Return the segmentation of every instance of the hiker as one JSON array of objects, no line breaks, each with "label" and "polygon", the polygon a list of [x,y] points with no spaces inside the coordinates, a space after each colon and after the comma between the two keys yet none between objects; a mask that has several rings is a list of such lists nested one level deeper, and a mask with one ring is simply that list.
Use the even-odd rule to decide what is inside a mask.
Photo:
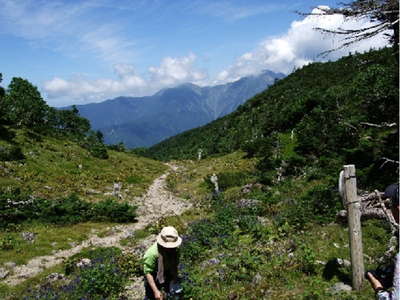
[{"label": "hiker", "polygon": [[[400,299],[400,254],[398,251],[395,257],[394,268],[394,273],[391,290],[389,291],[385,289],[379,277],[373,272],[367,272],[366,276],[375,292],[376,292],[376,300],[394,300]],[[385,198],[390,198],[391,202],[391,210],[394,218],[397,224],[399,224],[399,213],[400,209],[399,204],[399,183],[395,184],[392,184],[387,187],[384,194]],[[397,231],[397,238],[399,233]]]},{"label": "hiker", "polygon": [[143,259],[145,279],[145,285],[146,295],[145,299],[164,299],[160,289],[163,289],[166,293],[173,292],[177,288],[179,255],[178,248],[181,244],[182,240],[175,228],[171,226],[168,226],[163,228],[157,237],[157,241],[145,252]]}]

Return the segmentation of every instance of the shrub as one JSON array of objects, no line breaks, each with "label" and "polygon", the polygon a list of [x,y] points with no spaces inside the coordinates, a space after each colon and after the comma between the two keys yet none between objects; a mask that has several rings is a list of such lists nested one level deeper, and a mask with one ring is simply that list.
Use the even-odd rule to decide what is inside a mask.
[{"label": "shrub", "polygon": [[89,147],[88,148],[90,154],[94,157],[102,159],[108,159],[109,157],[106,146],[102,144],[96,144]]},{"label": "shrub", "polygon": [[14,237],[8,234],[7,234],[1,238],[0,241],[0,249],[3,250],[11,250],[15,248],[17,243],[17,242]]},{"label": "shrub", "polygon": [[0,146],[0,161],[14,161],[21,160],[25,159],[25,157],[20,147],[19,147],[15,145],[10,145],[4,146]]},{"label": "shrub", "polygon": [[[24,299],[117,299],[128,279],[128,273],[124,271],[121,259],[124,255],[120,249],[113,247],[101,248],[85,250],[69,258],[65,265],[65,273],[68,277],[67,281],[52,282],[46,281],[40,285],[38,289],[28,291],[29,295],[24,297]],[[79,268],[75,265],[83,258],[89,258],[91,263],[87,266]]]},{"label": "shrub", "polygon": [[106,220],[120,222],[128,222],[133,221],[136,216],[135,212],[137,207],[132,206],[127,203],[120,203],[112,199],[106,199],[108,200],[101,201],[93,205],[92,210],[93,208],[93,214],[92,219],[97,220]]},{"label": "shrub", "polygon": [[136,216],[136,207],[132,206],[127,203],[120,203],[113,199],[109,199],[101,201],[95,204],[81,200],[78,196],[73,194],[67,197],[53,200],[33,197],[27,194],[22,192],[18,189],[9,189],[4,191],[0,191],[0,227],[14,226],[16,224],[32,220],[39,220],[46,223],[63,224],[70,224],[92,220],[97,221],[103,221],[128,222],[133,221]]},{"label": "shrub", "polygon": [[[222,172],[217,174],[219,189],[221,190],[225,190],[229,188],[237,186],[241,186],[252,181],[252,177],[249,173],[245,172]],[[210,190],[214,190],[214,185],[211,181],[211,176],[207,176],[204,180],[204,181],[206,185]]]}]

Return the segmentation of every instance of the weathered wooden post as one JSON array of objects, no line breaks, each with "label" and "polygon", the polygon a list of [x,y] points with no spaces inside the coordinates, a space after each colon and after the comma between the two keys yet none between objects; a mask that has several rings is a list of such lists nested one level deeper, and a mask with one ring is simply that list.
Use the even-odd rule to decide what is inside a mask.
[{"label": "weathered wooden post", "polygon": [[359,197],[357,195],[357,185],[354,165],[344,165],[343,175],[344,179],[344,195],[346,202],[348,214],[348,221],[350,245],[351,257],[353,289],[360,290],[362,286],[364,275],[363,250],[362,243],[361,218],[361,212],[360,207],[361,205]]}]

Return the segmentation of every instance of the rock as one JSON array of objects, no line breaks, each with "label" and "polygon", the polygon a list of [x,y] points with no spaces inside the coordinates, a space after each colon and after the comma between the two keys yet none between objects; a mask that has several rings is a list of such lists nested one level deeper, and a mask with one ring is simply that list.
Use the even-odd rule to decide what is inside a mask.
[{"label": "rock", "polygon": [[56,247],[57,246],[57,242],[52,242],[51,245],[52,247]]},{"label": "rock", "polygon": [[56,281],[65,279],[65,275],[64,274],[56,273],[52,273],[50,274],[46,277],[46,280],[49,282],[54,282]]},{"label": "rock", "polygon": [[87,267],[91,265],[91,260],[87,258],[84,258],[80,260],[76,265],[78,268],[82,268]]},{"label": "rock", "polygon": [[257,216],[257,220],[259,221],[261,225],[266,226],[271,224],[271,220],[265,217],[259,216]]},{"label": "rock", "polygon": [[36,234],[32,232],[22,232],[21,235],[24,240],[29,242],[32,243],[35,241]]},{"label": "rock", "polygon": [[1,280],[7,277],[9,273],[9,271],[4,268],[0,268],[0,280]]},{"label": "rock", "polygon": [[216,258],[212,258],[208,260],[203,262],[201,265],[203,268],[213,265],[219,264],[220,262],[220,260]]},{"label": "rock", "polygon": [[237,201],[236,204],[238,208],[252,208],[258,206],[261,202],[260,200],[254,199],[241,199]]},{"label": "rock", "polygon": [[9,261],[11,262],[6,262],[3,264],[6,268],[10,268],[10,269],[14,268],[17,264],[15,262]]},{"label": "rock", "polygon": [[336,257],[336,261],[339,266],[349,268],[347,267],[351,267],[351,262],[345,259],[337,258]]},{"label": "rock", "polygon": [[352,291],[352,287],[342,282],[339,282],[330,288],[330,291],[334,294],[336,294],[342,292],[347,292]]},{"label": "rock", "polygon": [[333,246],[336,248],[340,248],[339,244],[335,243],[333,243]]},{"label": "rock", "polygon": [[241,190],[242,193],[249,193],[251,190],[253,185],[251,184],[247,184],[243,186]]},{"label": "rock", "polygon": [[253,278],[252,280],[252,284],[256,285],[260,284],[263,278],[258,272]]}]

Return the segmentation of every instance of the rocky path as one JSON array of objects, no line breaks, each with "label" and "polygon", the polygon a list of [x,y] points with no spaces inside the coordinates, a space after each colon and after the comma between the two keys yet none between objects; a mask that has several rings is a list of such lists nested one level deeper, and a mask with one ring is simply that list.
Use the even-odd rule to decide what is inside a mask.
[{"label": "rocky path", "polygon": [[[16,285],[27,279],[35,276],[46,269],[61,263],[66,259],[75,254],[80,252],[84,248],[92,246],[103,247],[107,247],[114,246],[121,247],[119,242],[123,239],[128,237],[133,234],[135,230],[142,229],[147,225],[162,217],[172,215],[178,215],[190,207],[190,204],[168,192],[166,188],[166,179],[169,173],[175,171],[177,167],[169,164],[170,170],[155,180],[143,197],[138,197],[131,202],[139,207],[137,211],[138,217],[137,222],[125,225],[114,226],[112,234],[104,237],[92,236],[78,245],[70,249],[62,250],[50,255],[36,257],[30,260],[27,264],[15,266],[10,273],[2,282],[12,286]],[[148,239],[150,241],[152,237]]]}]

